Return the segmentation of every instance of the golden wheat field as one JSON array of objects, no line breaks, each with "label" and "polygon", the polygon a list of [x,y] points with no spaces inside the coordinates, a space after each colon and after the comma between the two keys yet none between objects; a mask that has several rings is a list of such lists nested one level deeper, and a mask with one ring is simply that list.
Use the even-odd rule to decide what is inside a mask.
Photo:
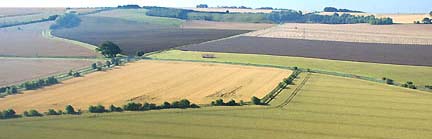
[{"label": "golden wheat field", "polygon": [[243,66],[203,63],[181,62],[155,61],[140,61],[108,71],[93,73],[85,76],[65,81],[61,84],[34,91],[27,91],[22,94],[8,96],[4,98],[0,98],[0,109],[12,108],[18,112],[33,109],[44,111],[50,108],[61,109],[70,104],[77,108],[86,109],[90,105],[102,104],[107,105],[113,104],[118,105],[122,105],[129,101],[161,103],[165,101],[173,101],[185,98],[190,100],[194,103],[207,104],[218,98],[250,101],[251,96],[262,97],[275,88],[278,83],[291,74],[289,70]]}]

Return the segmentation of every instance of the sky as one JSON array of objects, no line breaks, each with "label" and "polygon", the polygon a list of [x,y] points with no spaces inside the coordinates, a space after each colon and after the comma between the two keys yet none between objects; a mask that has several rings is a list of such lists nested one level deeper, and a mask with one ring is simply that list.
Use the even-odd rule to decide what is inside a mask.
[{"label": "sky", "polygon": [[137,4],[143,6],[155,6],[178,7],[193,7],[198,4],[207,4],[212,7],[221,6],[244,6],[256,8],[259,7],[264,7],[285,8],[297,10],[317,11],[321,10],[325,7],[330,6],[340,8],[344,8],[374,13],[427,13],[432,10],[432,0],[0,0],[0,7],[108,7],[127,4]]}]

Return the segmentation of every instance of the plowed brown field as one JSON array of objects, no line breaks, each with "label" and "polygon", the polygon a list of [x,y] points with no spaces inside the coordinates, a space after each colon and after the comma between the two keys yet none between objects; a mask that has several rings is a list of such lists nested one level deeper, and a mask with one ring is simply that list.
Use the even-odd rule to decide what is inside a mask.
[{"label": "plowed brown field", "polygon": [[251,96],[262,97],[272,90],[282,79],[288,77],[291,71],[279,69],[256,67],[217,64],[182,62],[152,61],[140,61],[110,71],[93,73],[84,77],[71,79],[66,81],[61,84],[34,91],[28,91],[18,95],[8,96],[4,98],[0,98],[0,109],[12,108],[18,112],[30,109],[36,109],[41,111],[45,111],[50,108],[63,109],[66,105],[70,104],[77,108],[86,109],[90,105],[102,104],[107,105],[113,104],[122,105],[129,101],[162,103],[164,101],[172,101],[186,98],[190,100],[194,103],[207,104],[218,98],[242,100],[248,101]]}]

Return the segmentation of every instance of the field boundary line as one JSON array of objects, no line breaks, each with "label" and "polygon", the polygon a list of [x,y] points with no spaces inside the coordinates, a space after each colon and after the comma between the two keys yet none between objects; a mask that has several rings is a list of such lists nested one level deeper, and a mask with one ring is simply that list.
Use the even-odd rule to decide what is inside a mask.
[{"label": "field boundary line", "polygon": [[300,84],[293,90],[291,94],[284,102],[279,105],[276,106],[276,108],[279,108],[283,109],[283,107],[289,104],[294,98],[296,96],[299,94],[300,94],[301,90],[306,83],[310,78],[311,77],[311,73],[307,73],[306,75]]},{"label": "field boundary line", "polygon": [[68,43],[74,44],[82,47],[85,48],[92,50],[92,51],[96,52],[96,48],[98,48],[97,46],[82,42],[74,40],[64,38],[52,35],[52,30],[45,30],[42,32],[42,36],[45,38],[54,40],[61,41]]}]

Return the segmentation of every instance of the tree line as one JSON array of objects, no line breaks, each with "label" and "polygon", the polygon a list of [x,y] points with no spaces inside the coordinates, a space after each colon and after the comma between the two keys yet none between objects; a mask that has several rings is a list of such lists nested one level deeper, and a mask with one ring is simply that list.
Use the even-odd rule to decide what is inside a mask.
[{"label": "tree line", "polygon": [[154,16],[176,18],[188,20],[202,20],[213,21],[236,22],[241,22],[264,23],[313,23],[336,24],[346,24],[365,23],[369,23],[375,25],[393,24],[393,20],[390,18],[378,18],[372,15],[368,16],[356,16],[348,14],[344,14],[340,15],[336,13],[332,15],[321,15],[313,13],[304,13],[300,11],[288,10],[274,11],[270,13],[240,13],[218,12],[204,12],[182,9],[171,8],[161,7],[143,7],[149,10],[145,13],[149,16]]},{"label": "tree line", "polygon": [[326,12],[345,12],[360,13],[365,13],[361,11],[360,11],[345,9],[338,9],[334,7],[325,7],[323,11]]}]

